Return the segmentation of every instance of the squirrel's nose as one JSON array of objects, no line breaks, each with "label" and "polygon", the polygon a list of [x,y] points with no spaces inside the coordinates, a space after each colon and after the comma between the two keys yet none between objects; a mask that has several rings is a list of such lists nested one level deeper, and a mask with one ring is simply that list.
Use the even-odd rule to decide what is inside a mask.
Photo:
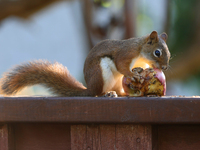
[{"label": "squirrel's nose", "polygon": [[168,69],[167,65],[163,65],[162,68],[162,70],[167,70]]}]

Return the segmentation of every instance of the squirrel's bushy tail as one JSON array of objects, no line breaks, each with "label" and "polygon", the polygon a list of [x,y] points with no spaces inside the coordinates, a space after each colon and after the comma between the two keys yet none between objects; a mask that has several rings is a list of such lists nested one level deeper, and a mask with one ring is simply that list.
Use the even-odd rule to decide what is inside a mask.
[{"label": "squirrel's bushy tail", "polygon": [[0,80],[0,93],[6,95],[12,95],[23,89],[24,87],[33,85],[40,84],[46,87],[54,94],[58,96],[84,96],[84,95],[86,88],[72,76],[70,74],[67,68],[57,62],[53,64],[47,61],[43,61],[39,60],[40,61],[35,61],[24,64],[17,66],[9,72],[5,73],[1,79]]}]

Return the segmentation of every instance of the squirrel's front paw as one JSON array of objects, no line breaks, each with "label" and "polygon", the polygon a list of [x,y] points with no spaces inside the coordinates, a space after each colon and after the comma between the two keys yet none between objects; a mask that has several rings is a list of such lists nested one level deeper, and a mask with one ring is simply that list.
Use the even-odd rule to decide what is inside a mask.
[{"label": "squirrel's front paw", "polygon": [[138,74],[136,73],[141,73],[143,70],[143,68],[139,67],[135,67],[137,68],[134,68],[133,67],[132,72]]},{"label": "squirrel's front paw", "polygon": [[132,71],[133,75],[130,77],[131,81],[136,82],[140,82],[141,78],[141,77],[140,73],[144,70],[142,69],[144,68],[139,67],[132,69]]},{"label": "squirrel's front paw", "polygon": [[135,75],[131,77],[130,76],[131,81],[135,82],[139,82],[140,80],[140,76],[139,75]]},{"label": "squirrel's front paw", "polygon": [[114,91],[110,91],[108,92],[103,96],[106,97],[118,97],[117,93]]},{"label": "squirrel's front paw", "polygon": [[132,73],[133,73],[132,77],[129,77],[131,80],[132,81],[136,83],[141,83],[141,85],[144,81],[144,77],[145,79],[148,75],[153,76],[154,69],[152,68],[146,69],[144,70],[143,68],[139,67],[132,69]]}]

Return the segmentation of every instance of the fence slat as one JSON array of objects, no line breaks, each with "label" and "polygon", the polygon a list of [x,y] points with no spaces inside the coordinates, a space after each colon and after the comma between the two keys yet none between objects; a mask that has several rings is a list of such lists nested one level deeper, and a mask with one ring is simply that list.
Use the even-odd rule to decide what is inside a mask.
[{"label": "fence slat", "polygon": [[14,141],[14,137],[12,125],[4,124],[0,124],[0,150],[13,150],[15,148]]},{"label": "fence slat", "polygon": [[151,150],[152,148],[151,130],[151,126],[149,125],[117,125],[116,128],[116,148],[119,149],[126,149],[143,150]]},{"label": "fence slat", "polygon": [[120,149],[124,149],[145,150],[151,150],[152,148],[151,127],[151,125],[72,125],[71,128],[71,145],[72,150],[86,149],[87,150],[102,150],[107,149],[111,150]]}]

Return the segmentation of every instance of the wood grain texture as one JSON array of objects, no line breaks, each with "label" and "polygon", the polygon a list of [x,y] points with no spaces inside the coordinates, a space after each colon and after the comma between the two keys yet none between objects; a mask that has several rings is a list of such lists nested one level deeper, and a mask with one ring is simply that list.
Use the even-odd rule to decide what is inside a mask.
[{"label": "wood grain texture", "polygon": [[14,134],[12,125],[4,124],[0,124],[0,150],[13,150],[15,149],[14,140]]},{"label": "wood grain texture", "polygon": [[149,125],[117,125],[116,128],[116,149],[126,149],[143,150],[151,150],[152,148],[151,130],[151,126]]},{"label": "wood grain texture", "polygon": [[8,131],[8,126],[4,124],[2,125],[0,125],[0,150],[9,150],[8,139],[9,134]]},{"label": "wood grain texture", "polygon": [[112,150],[116,149],[116,125],[108,124],[110,125],[102,125],[104,124],[100,125],[101,142],[101,149],[104,150]]},{"label": "wood grain texture", "polygon": [[87,126],[85,125],[71,125],[71,150],[78,150],[80,149],[85,150],[87,146]]},{"label": "wood grain texture", "polygon": [[15,124],[15,150],[69,150],[71,149],[70,132],[70,126],[66,124],[59,124],[51,123],[53,124],[43,123],[23,123],[18,124]]},{"label": "wood grain texture", "polygon": [[115,125],[106,125],[100,124],[102,125],[71,125],[71,149],[74,150],[84,149],[91,150],[104,150],[108,149],[110,150],[115,149],[115,134],[116,128],[115,130]]},{"label": "wood grain texture", "polygon": [[160,125],[158,128],[158,145],[157,149],[160,150],[199,150],[200,148],[200,126],[198,125]]},{"label": "wood grain texture", "polygon": [[100,124],[102,125],[72,125],[71,128],[71,139],[72,137],[71,144],[71,149],[74,150],[80,150],[84,149],[89,150],[117,150],[117,149],[121,150],[125,149],[144,150],[152,150],[151,127],[150,125],[104,125]]},{"label": "wood grain texture", "polygon": [[129,98],[125,97],[119,98],[86,97],[65,97],[61,98],[57,97],[2,97],[0,100],[0,122],[54,122],[77,123],[143,123],[192,123],[200,123],[200,98],[188,98],[154,97]]},{"label": "wood grain texture", "polygon": [[87,133],[87,138],[86,136],[87,140],[87,149],[90,150],[101,150],[101,133],[99,125],[87,125],[87,131],[86,129]]}]

